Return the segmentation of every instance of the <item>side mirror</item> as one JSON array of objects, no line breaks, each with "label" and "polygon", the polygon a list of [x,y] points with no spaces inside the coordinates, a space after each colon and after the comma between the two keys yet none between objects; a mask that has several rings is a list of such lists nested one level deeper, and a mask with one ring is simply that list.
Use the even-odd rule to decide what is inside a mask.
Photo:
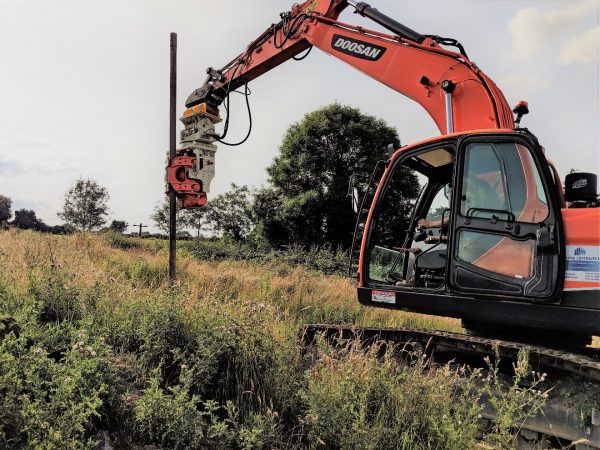
[{"label": "side mirror", "polygon": [[395,149],[394,144],[390,143],[387,147],[387,155],[388,159],[391,159],[395,152]]},{"label": "side mirror", "polygon": [[359,193],[358,189],[355,185],[358,177],[357,175],[352,175],[349,180],[348,197],[350,197],[352,210],[357,214],[359,211],[360,204],[359,201]]},{"label": "side mirror", "polygon": [[358,189],[355,187],[352,188],[351,197],[352,208],[354,212],[354,213],[358,214],[359,210],[359,204]]}]

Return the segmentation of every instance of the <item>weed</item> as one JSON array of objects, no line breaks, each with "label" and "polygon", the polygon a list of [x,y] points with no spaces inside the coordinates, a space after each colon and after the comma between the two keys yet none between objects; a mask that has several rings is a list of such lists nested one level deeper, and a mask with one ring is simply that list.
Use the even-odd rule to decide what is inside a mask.
[{"label": "weed", "polygon": [[306,375],[307,382],[302,391],[302,397],[307,406],[305,418],[309,440],[312,444],[332,448],[387,449],[391,448],[412,449],[464,449],[474,445],[477,429],[477,418],[481,408],[477,404],[477,397],[472,388],[476,377],[461,377],[448,367],[431,367],[426,360],[418,358],[415,365],[409,366],[396,363],[389,355],[382,360],[378,357],[379,349],[375,347],[365,353],[356,345],[352,345],[346,354],[327,354],[322,357],[315,368]]},{"label": "weed", "polygon": [[550,390],[542,391],[538,388],[546,378],[546,374],[540,374],[530,369],[528,354],[522,350],[518,354],[517,362],[513,364],[514,376],[508,380],[500,375],[497,361],[500,359],[496,356],[494,364],[487,359],[490,369],[482,389],[487,393],[490,403],[494,409],[496,417],[492,425],[492,432],[489,437],[490,441],[494,443],[497,448],[508,449],[515,448],[515,429],[521,426],[526,419],[533,416],[543,408]]},{"label": "weed", "polygon": [[108,350],[102,343],[66,322],[49,326],[32,323],[23,323],[10,319],[11,326],[7,327],[4,320],[4,332],[0,344],[0,440],[1,448],[15,448],[23,446],[35,448],[80,448],[92,445],[92,431],[113,397],[114,373],[106,358]]},{"label": "weed", "polygon": [[[362,326],[400,326],[460,331],[457,320],[363,307],[356,302],[354,282],[338,275],[338,256],[321,248],[302,253],[294,248],[278,254],[269,249],[203,241],[178,247],[178,282],[172,285],[167,278],[165,244],[157,240],[79,234],[58,237],[14,230],[0,231],[0,447],[86,448],[93,445],[94,437],[107,430],[125,447],[160,446],[164,448],[294,448],[312,446],[363,448],[468,448],[474,441],[478,410],[472,379],[447,366],[433,367],[426,360],[409,367],[353,347],[341,354],[324,347],[315,368],[303,373],[297,339],[298,326],[310,322],[346,323]],[[498,446],[509,442],[513,428],[532,407],[518,382],[506,396],[497,393],[497,408],[505,419],[495,431]],[[494,391],[494,376],[485,382]]]}]

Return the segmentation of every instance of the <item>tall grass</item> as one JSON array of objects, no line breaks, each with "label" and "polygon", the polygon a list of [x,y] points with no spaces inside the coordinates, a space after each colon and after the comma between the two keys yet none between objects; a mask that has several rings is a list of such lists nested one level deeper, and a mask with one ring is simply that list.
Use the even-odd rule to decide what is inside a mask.
[{"label": "tall grass", "polygon": [[465,377],[448,367],[433,367],[421,356],[413,366],[401,365],[387,353],[383,360],[379,356],[379,348],[375,347],[365,352],[354,344],[340,356],[326,349],[315,368],[306,374],[307,388],[302,394],[307,406],[306,418],[307,434],[312,444],[335,448],[384,449],[388,448],[411,449],[463,449],[471,447],[476,439],[481,408],[477,402],[478,396],[473,388],[479,377],[479,371]]},{"label": "tall grass", "polygon": [[391,448],[467,448],[474,445],[478,409],[471,381],[448,367],[434,368],[425,364],[409,367],[353,349],[341,354],[323,347],[322,356],[314,368],[305,373],[297,340],[298,326],[309,322],[348,323],[379,326],[400,326],[460,330],[456,320],[365,308],[356,303],[353,283],[343,277],[279,262],[197,260],[184,248],[178,249],[178,282],[172,286],[167,279],[166,249],[160,241],[94,235],[51,236],[13,230],[0,231],[0,448],[87,448],[109,436],[114,445],[130,448],[155,445],[165,448]]}]

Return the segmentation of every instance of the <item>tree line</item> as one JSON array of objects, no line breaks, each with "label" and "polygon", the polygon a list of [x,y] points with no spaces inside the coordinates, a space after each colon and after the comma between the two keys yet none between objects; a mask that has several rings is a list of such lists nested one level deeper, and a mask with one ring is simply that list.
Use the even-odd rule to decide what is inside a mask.
[{"label": "tree line", "polygon": [[[235,241],[260,240],[276,248],[297,245],[305,247],[326,246],[345,249],[350,246],[356,217],[347,196],[349,179],[353,175],[362,175],[358,185],[365,191],[368,177],[379,159],[387,159],[386,148],[390,143],[397,149],[399,142],[396,130],[380,119],[361,113],[358,109],[335,103],[307,114],[301,121],[290,126],[284,136],[277,156],[267,169],[268,183],[257,189],[232,184],[228,191],[209,200],[205,207],[177,212],[179,227],[193,231],[194,235],[227,236]],[[98,230],[107,223],[109,192],[95,181],[87,179],[78,179],[66,193],[62,210],[58,214],[65,222],[64,228],[87,231]],[[48,231],[32,210],[18,210],[11,224],[19,227]],[[150,218],[163,233],[168,233],[168,201],[156,206]],[[11,200],[0,196],[0,223],[8,223]],[[107,227],[123,233],[127,229],[128,223],[116,220]],[[410,200],[416,195],[413,189],[408,189],[406,193]],[[414,175],[406,174],[408,187]]]},{"label": "tree line", "polygon": [[[55,234],[68,234],[78,231],[94,231],[106,224],[108,212],[108,191],[94,180],[78,178],[65,194],[63,206],[58,215],[65,223],[61,225],[51,226],[44,223],[42,219],[38,218],[34,210],[22,208],[12,212],[12,202],[11,198],[0,194],[0,228],[11,226],[22,229],[26,229]],[[113,220],[107,228],[124,233],[128,226],[125,221]]]}]

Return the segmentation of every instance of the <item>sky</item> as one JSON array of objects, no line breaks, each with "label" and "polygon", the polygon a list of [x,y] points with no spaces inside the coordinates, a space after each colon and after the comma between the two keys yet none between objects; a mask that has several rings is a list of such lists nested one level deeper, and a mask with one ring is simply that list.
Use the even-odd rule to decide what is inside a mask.
[{"label": "sky", "polygon": [[[14,209],[31,208],[48,224],[62,223],[57,216],[68,188],[77,177],[93,178],[109,190],[110,219],[149,223],[153,207],[164,198],[164,168],[169,132],[169,32],[178,32],[178,112],[183,111],[186,96],[203,83],[207,66],[220,67],[233,58],[292,5],[292,0],[0,0],[0,193],[12,197]],[[499,85],[512,106],[520,99],[528,100],[531,112],[522,122],[535,133],[562,175],[573,169],[600,173],[600,101],[599,84],[600,0],[551,1],[475,0],[431,0],[426,2],[387,0],[369,0],[371,5],[420,33],[454,37],[464,45],[471,59]],[[364,112],[382,118],[397,129],[403,145],[440,134],[430,117],[415,103],[316,49],[302,62],[289,61],[252,82],[253,133],[245,145],[233,148],[220,146],[217,152],[216,173],[209,197],[227,191],[231,183],[259,186],[267,182],[266,168],[272,161],[287,127],[311,111],[335,101],[360,108]],[[240,96],[234,96],[229,139],[244,137],[249,122]],[[380,29],[347,9],[339,20]]]}]

